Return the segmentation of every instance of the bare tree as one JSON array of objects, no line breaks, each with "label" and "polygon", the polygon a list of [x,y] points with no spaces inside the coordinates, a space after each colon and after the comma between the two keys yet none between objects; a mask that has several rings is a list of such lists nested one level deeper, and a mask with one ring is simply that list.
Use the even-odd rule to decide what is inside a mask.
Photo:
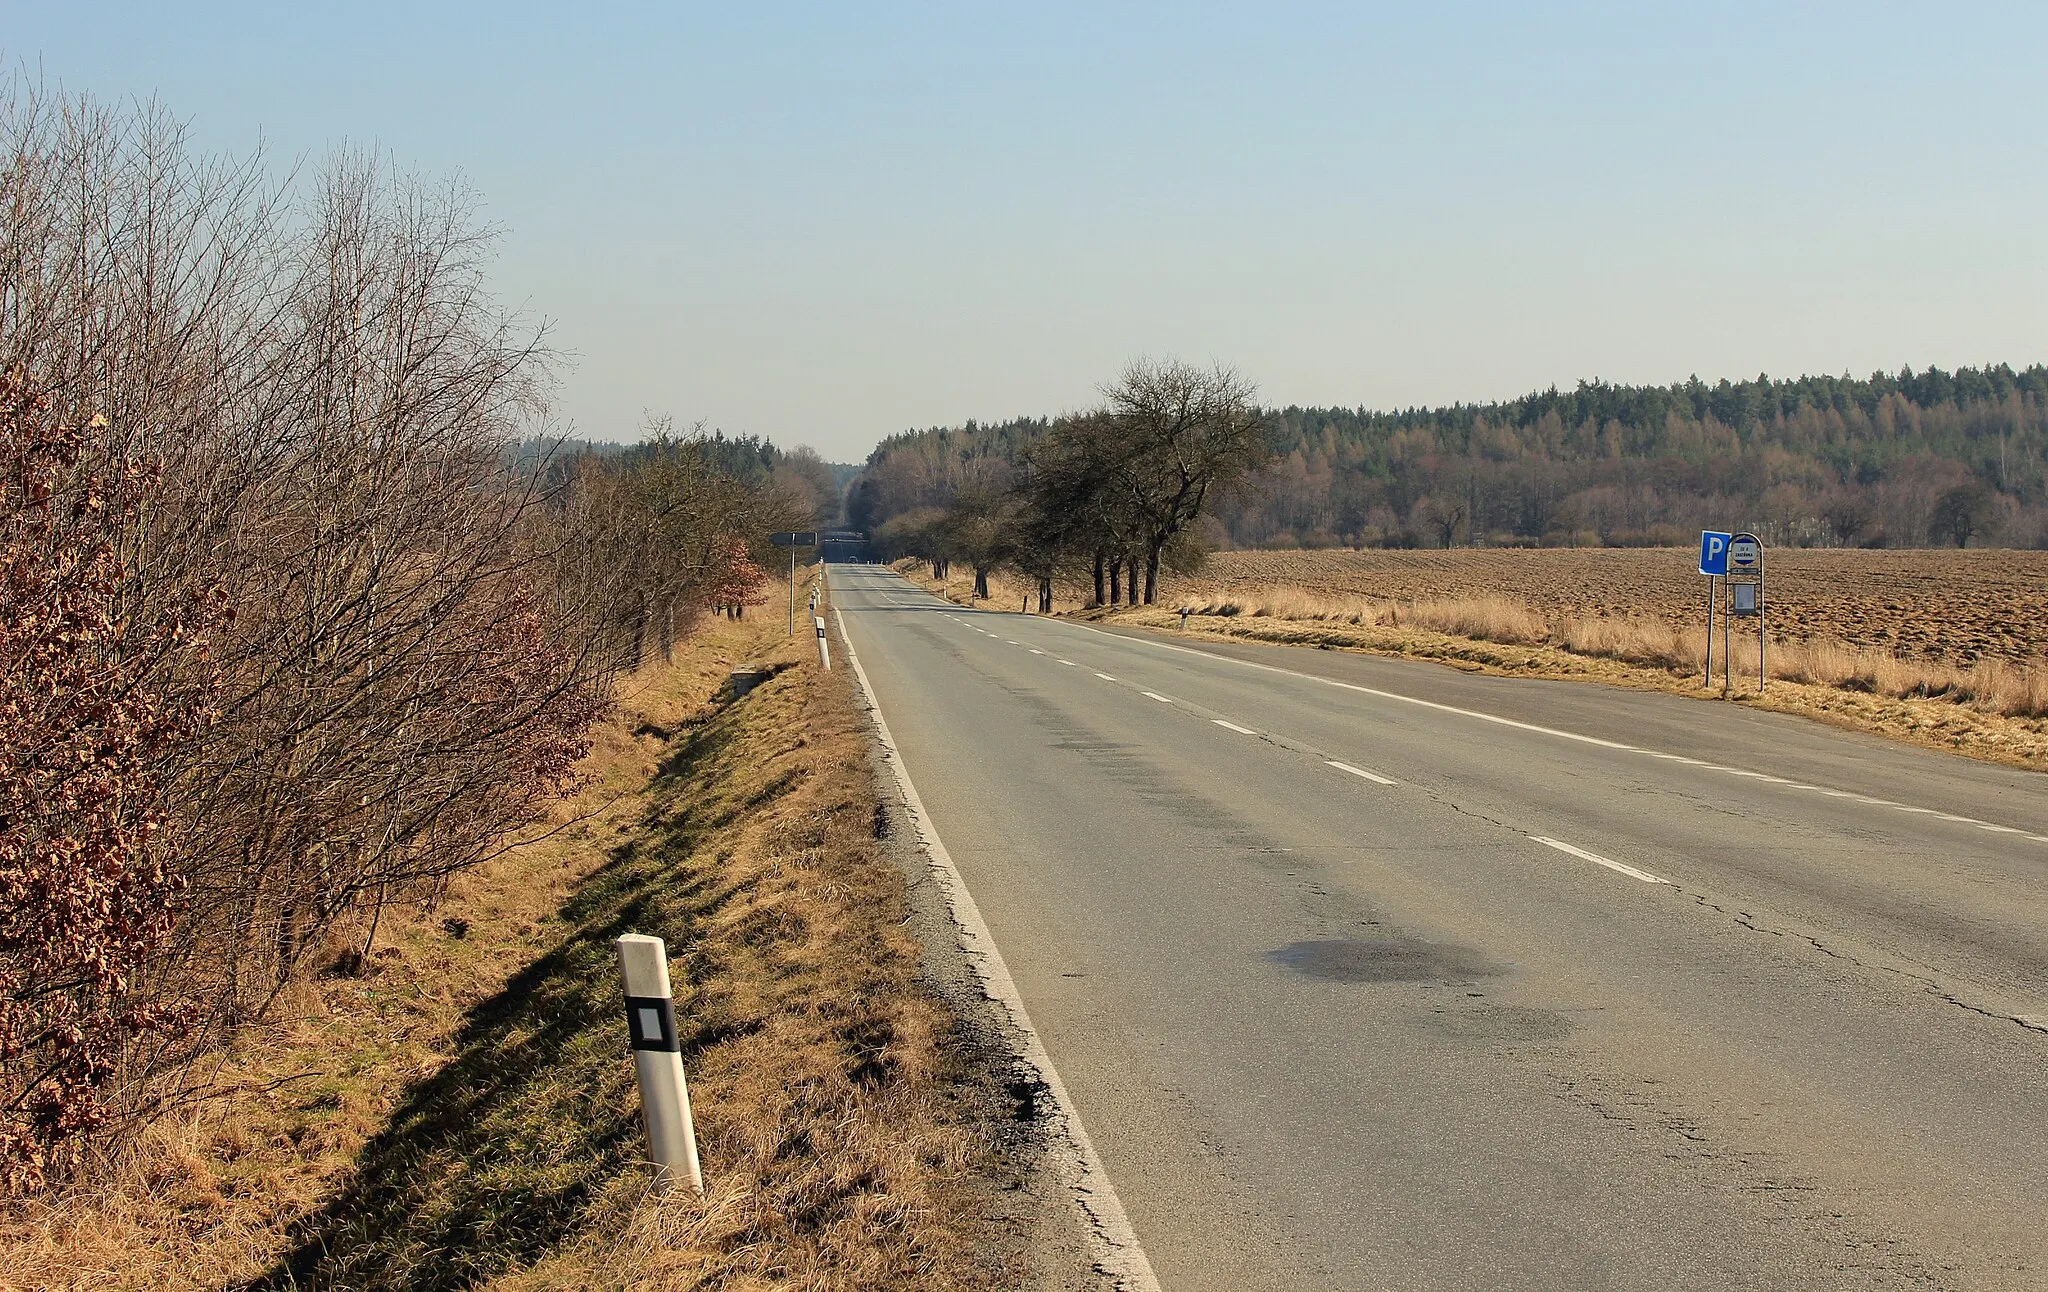
[{"label": "bare tree", "polygon": [[1105,467],[1113,487],[1133,517],[1144,568],[1144,603],[1154,603],[1161,554],[1167,543],[1197,518],[1212,497],[1238,484],[1270,457],[1266,414],[1257,406],[1255,389],[1235,373],[1220,366],[1205,371],[1180,362],[1139,359],[1105,389],[1104,424],[1109,431]]},{"label": "bare tree", "polygon": [[839,491],[831,468],[813,448],[800,446],[780,455],[773,469],[773,481],[804,507],[803,528],[826,528],[838,523],[841,512]]},{"label": "bare tree", "polygon": [[1985,528],[1993,512],[1993,496],[1990,488],[1979,481],[1971,480],[1948,489],[1935,503],[1930,516],[1929,529],[1934,534],[1951,539],[1959,549],[1964,547]]},{"label": "bare tree", "polygon": [[1437,546],[1448,549],[1454,544],[1458,533],[1466,524],[1468,517],[1468,506],[1465,499],[1456,494],[1431,494],[1419,500],[1411,512],[1411,524],[1437,538]]},{"label": "bare tree", "polygon": [[945,551],[967,562],[974,573],[973,597],[985,599],[989,596],[988,578],[995,568],[1011,556],[1015,539],[1014,524],[1017,502],[1009,493],[984,486],[971,486],[958,493],[939,524]]}]

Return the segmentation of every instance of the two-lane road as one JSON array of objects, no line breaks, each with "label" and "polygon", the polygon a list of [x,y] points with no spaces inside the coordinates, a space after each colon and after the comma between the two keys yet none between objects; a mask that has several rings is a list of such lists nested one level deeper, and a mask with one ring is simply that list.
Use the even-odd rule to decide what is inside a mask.
[{"label": "two-lane road", "polygon": [[2048,1288],[2048,785],[2041,777],[1866,740],[1795,720],[1654,694],[1469,676],[1433,666],[1288,648],[1202,646],[947,605],[879,567],[834,566],[834,598],[915,785],[985,919],[1164,1288]]}]

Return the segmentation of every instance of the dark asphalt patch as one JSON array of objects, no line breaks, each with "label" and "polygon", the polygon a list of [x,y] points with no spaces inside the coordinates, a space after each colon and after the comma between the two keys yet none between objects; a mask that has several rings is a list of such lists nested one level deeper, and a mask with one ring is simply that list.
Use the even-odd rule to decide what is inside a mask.
[{"label": "dark asphalt patch", "polygon": [[1328,981],[1355,983],[1435,982],[1452,983],[1502,975],[1506,969],[1473,949],[1452,944],[1404,938],[1385,939],[1345,939],[1296,942],[1267,953],[1268,960],[1308,977]]}]

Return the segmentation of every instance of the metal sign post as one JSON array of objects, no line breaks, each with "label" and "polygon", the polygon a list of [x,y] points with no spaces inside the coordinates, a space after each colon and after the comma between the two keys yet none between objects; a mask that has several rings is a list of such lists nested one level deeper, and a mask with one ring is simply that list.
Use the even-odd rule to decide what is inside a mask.
[{"label": "metal sign post", "polygon": [[1732,534],[1716,531],[1702,531],[1698,569],[1700,573],[1708,577],[1705,664],[1704,686],[1711,688],[1712,675],[1712,636],[1714,625],[1714,610],[1719,580],[1725,577],[1728,571],[1728,551]]},{"label": "metal sign post", "polygon": [[796,574],[796,552],[798,547],[813,548],[818,547],[818,535],[816,531],[791,531],[771,534],[771,542],[777,546],[788,548],[790,553],[789,606],[789,635],[794,636],[794,621]]},{"label": "metal sign post", "polygon": [[[1736,617],[1754,618],[1757,624],[1759,651],[1759,694],[1765,689],[1767,677],[1766,643],[1764,617],[1763,572],[1763,551],[1760,539],[1751,532],[1733,535],[1728,546],[1728,579],[1729,604],[1724,624]],[[1732,659],[1725,662],[1732,666]]]}]

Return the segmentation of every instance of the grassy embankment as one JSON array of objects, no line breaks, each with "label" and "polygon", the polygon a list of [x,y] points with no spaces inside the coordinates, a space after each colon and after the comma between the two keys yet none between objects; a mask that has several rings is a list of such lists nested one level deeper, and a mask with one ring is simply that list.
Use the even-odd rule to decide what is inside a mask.
[{"label": "grassy embankment", "polygon": [[[221,1096],[153,1128],[139,1152],[89,1184],[7,1216],[0,1233],[0,1287],[505,1287],[937,1288],[988,1285],[996,1272],[977,1268],[975,1168],[987,1150],[961,1097],[944,1009],[919,987],[900,874],[878,850],[867,740],[847,671],[819,672],[809,635],[788,642],[777,615],[738,623],[715,621],[677,657],[636,677],[586,765],[591,783],[559,812],[556,831],[462,878],[435,908],[387,924],[364,977],[328,977],[295,995],[285,1018],[244,1035],[217,1075]],[[611,939],[630,930],[668,938],[709,1196],[650,1198]],[[719,703],[728,669],[744,659],[782,670],[743,701]]]},{"label": "grassy embankment", "polygon": [[[1085,609],[1085,587],[1059,587],[1054,611],[1136,627],[1182,632],[1181,605],[1191,608],[1185,630],[1191,634],[1424,659],[1475,672],[1582,680],[1701,697],[1719,697],[1721,668],[1717,653],[1714,685],[1702,685],[1704,632],[1684,632],[1657,618],[1589,615],[1547,616],[1521,601],[1497,595],[1402,600],[1330,593],[1280,584],[1255,591],[1175,597],[1172,584],[1156,606]],[[1993,658],[1968,667],[1908,659],[1823,638],[1773,644],[1767,655],[1772,682],[1760,693],[1756,685],[1754,636],[1736,644],[1736,701],[1753,707],[1805,715],[1840,726],[2030,769],[2048,770],[2048,671],[2019,669]],[[987,601],[973,599],[971,575],[933,581],[928,563],[901,560],[896,566],[916,582],[957,602],[1005,610],[1021,605],[1027,588],[1018,580],[992,577]]]}]

